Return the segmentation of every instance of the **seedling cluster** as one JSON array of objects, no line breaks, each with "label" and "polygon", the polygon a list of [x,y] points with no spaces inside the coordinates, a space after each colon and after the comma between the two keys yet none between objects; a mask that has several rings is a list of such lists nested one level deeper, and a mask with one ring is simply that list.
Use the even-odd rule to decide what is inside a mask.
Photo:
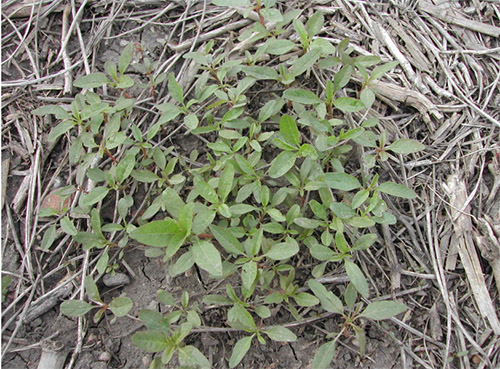
[{"label": "seedling cluster", "polygon": [[[414,140],[400,139],[389,144],[387,135],[379,130],[378,120],[369,114],[376,97],[370,85],[397,65],[393,63],[380,64],[379,56],[355,56],[348,39],[335,46],[328,39],[319,37],[325,17],[317,11],[304,25],[299,19],[299,9],[282,15],[271,1],[259,1],[255,8],[262,20],[240,37],[259,43],[253,52],[247,51],[245,59],[232,58],[210,41],[203,50],[184,55],[200,65],[194,88],[187,93],[172,74],[151,77],[152,64],[131,44],[124,49],[117,63],[106,62],[104,71],[77,78],[74,85],[85,90],[76,96],[69,110],[49,104],[34,111],[37,115],[53,114],[59,122],[49,135],[50,141],[65,137],[69,143],[69,161],[76,172],[74,185],[59,189],[58,195],[73,198],[73,209],[47,209],[40,216],[58,216],[58,222],[47,228],[42,243],[49,250],[59,228],[73,238],[82,249],[101,254],[95,267],[98,274],[113,272],[131,244],[147,245],[146,256],[161,258],[173,278],[195,268],[208,279],[222,283],[226,292],[206,295],[195,303],[185,291],[179,300],[163,289],[158,291],[157,300],[170,308],[168,315],[148,309],[138,312],[145,329],[135,333],[132,341],[143,350],[158,354],[150,367],[159,368],[176,357],[181,367],[211,368],[210,362],[195,346],[185,344],[186,337],[202,325],[203,306],[220,309],[228,326],[244,333],[232,349],[228,366],[236,368],[252,345],[269,341],[292,342],[298,338],[286,324],[313,316],[340,319],[339,331],[330,333],[313,358],[313,368],[327,368],[334,357],[337,340],[354,333],[363,356],[366,342],[362,319],[385,320],[408,309],[401,301],[377,301],[357,258],[378,240],[373,227],[397,222],[383,198],[383,194],[408,199],[417,197],[414,191],[399,183],[382,181],[377,172],[390,155],[415,153],[425,147]],[[61,303],[61,312],[69,316],[81,316],[96,308],[93,320],[98,323],[108,310],[117,317],[127,316],[134,302],[124,295],[104,303],[93,277],[85,276],[86,300],[69,300]],[[127,91],[136,84],[128,72],[144,73],[146,91],[153,91],[158,84],[166,83],[169,95],[165,102],[156,105],[155,120],[138,120],[137,102]],[[344,269],[350,280],[340,298],[318,280],[333,267]],[[199,138],[200,148],[184,156],[168,137],[174,129],[177,136],[193,135]],[[271,317],[271,309],[280,308],[291,320],[279,325]],[[138,185],[149,188],[143,207],[133,195]],[[113,101],[104,101],[99,94],[103,86],[119,96]],[[102,205],[115,207],[112,221],[103,221]],[[316,70],[330,76],[324,85],[313,81]],[[220,5],[248,5],[232,1],[214,1]],[[266,66],[259,61],[265,54],[274,59]],[[280,34],[293,31],[296,36],[282,39]],[[274,56],[290,55],[281,64]],[[266,28],[266,21],[273,22],[273,29]]]}]

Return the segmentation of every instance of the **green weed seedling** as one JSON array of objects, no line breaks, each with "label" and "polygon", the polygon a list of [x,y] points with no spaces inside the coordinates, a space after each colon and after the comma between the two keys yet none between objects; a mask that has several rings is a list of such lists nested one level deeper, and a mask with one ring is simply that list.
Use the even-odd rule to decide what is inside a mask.
[{"label": "green weed seedling", "polygon": [[[162,257],[172,278],[196,267],[206,282],[217,281],[226,285],[225,293],[206,294],[199,305],[190,301],[187,291],[178,299],[161,290],[156,298],[171,311],[167,314],[145,309],[138,314],[146,329],[133,335],[135,345],[156,355],[150,368],[161,368],[175,357],[181,367],[210,368],[210,361],[194,346],[185,344],[186,337],[200,328],[205,305],[224,313],[226,326],[241,333],[228,360],[231,369],[239,364],[253,344],[265,344],[267,339],[292,343],[297,337],[286,325],[317,315],[342,320],[340,331],[330,333],[314,357],[313,368],[326,368],[334,358],[336,345],[343,336],[355,333],[363,356],[366,340],[361,319],[384,320],[406,311],[406,305],[393,301],[369,302],[373,292],[361,267],[359,255],[378,242],[372,226],[397,222],[383,198],[388,195],[405,201],[417,198],[415,192],[401,183],[381,181],[377,170],[394,155],[414,154],[426,147],[410,139],[389,140],[369,111],[376,98],[370,85],[397,65],[393,62],[381,64],[378,56],[356,56],[347,39],[335,46],[321,34],[325,17],[317,11],[304,24],[298,18],[300,10],[281,15],[274,1],[216,0],[217,5],[246,7],[259,13],[260,21],[248,32],[260,45],[246,53],[246,60],[232,60],[210,40],[203,51],[185,54],[201,66],[193,91],[187,94],[172,74],[164,74],[170,99],[156,106],[157,113],[150,126],[136,122],[136,101],[125,92],[135,83],[127,74],[128,67],[143,72],[149,83],[142,88],[152,89],[159,82],[151,78],[151,64],[139,55],[139,65],[133,61],[140,48],[127,45],[116,64],[106,63],[105,71],[78,78],[74,86],[92,90],[77,95],[68,110],[52,104],[35,110],[36,115],[52,114],[59,122],[49,135],[51,141],[64,137],[69,144],[70,164],[76,172],[75,183],[63,191],[76,197],[76,208],[48,215],[58,216],[58,223],[46,229],[44,248],[49,250],[58,227],[86,251],[99,254],[97,273],[113,272],[120,264],[108,251],[117,248],[122,257],[132,241],[146,246],[147,257]],[[107,310],[120,317],[128,314],[133,302],[123,295],[106,304],[101,299],[94,281],[88,275],[85,280],[87,301],[69,300],[60,305],[62,314],[80,317],[96,307],[95,321],[99,321]],[[186,158],[176,152],[176,146],[163,147],[156,144],[166,128],[184,128],[178,135],[198,135],[209,143]],[[316,280],[334,269],[344,269],[350,280],[342,300]],[[139,184],[149,188],[143,213],[135,214],[134,188]],[[332,77],[312,88],[311,70],[321,70]],[[261,56],[290,56],[276,65],[260,65]],[[119,96],[113,101],[104,101],[99,95],[104,84]],[[114,205],[113,220],[104,221],[100,207]],[[283,31],[297,33],[296,42],[279,38]],[[271,308],[283,311],[283,321],[272,320]],[[256,108],[249,94],[265,101]],[[262,85],[272,86],[272,93],[260,93]],[[93,185],[88,191],[83,187],[90,181]]]},{"label": "green weed seedling", "polygon": [[125,296],[116,297],[108,304],[103,302],[99,293],[97,286],[91,277],[87,276],[84,281],[86,293],[91,303],[80,300],[68,300],[63,302],[60,307],[61,312],[66,315],[72,317],[79,317],[83,316],[93,309],[98,308],[97,312],[94,314],[93,321],[97,324],[101,319],[108,310],[114,315],[113,321],[118,317],[126,316],[132,308],[133,304],[131,299]]}]

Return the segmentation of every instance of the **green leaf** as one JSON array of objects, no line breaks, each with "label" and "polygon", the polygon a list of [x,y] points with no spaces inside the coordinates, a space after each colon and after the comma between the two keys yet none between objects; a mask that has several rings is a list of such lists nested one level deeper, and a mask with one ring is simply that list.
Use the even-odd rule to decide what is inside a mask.
[{"label": "green leaf", "polygon": [[213,221],[216,215],[216,211],[207,207],[203,207],[196,215],[193,220],[192,228],[192,232],[197,235],[204,233],[207,228]]},{"label": "green leaf", "polygon": [[194,187],[197,192],[206,200],[211,203],[218,203],[219,201],[218,197],[214,189],[207,183],[202,180],[198,177],[194,177]]},{"label": "green leaf", "polygon": [[296,153],[289,151],[283,151],[272,161],[271,166],[269,170],[269,176],[272,178],[278,178],[282,176],[288,172],[294,165],[296,160]]},{"label": "green leaf", "polygon": [[357,99],[349,97],[338,97],[333,103],[336,108],[342,111],[347,112],[356,112],[365,109],[365,106],[363,102]]},{"label": "green leaf", "polygon": [[192,254],[195,262],[198,266],[206,271],[214,277],[222,277],[222,262],[221,257],[219,251],[215,248],[213,244],[207,241],[196,241],[193,245],[191,249]]},{"label": "green leaf", "polygon": [[53,115],[54,115],[56,119],[63,119],[70,118],[70,114],[64,109],[60,106],[56,105],[44,105],[32,111],[33,114],[38,116]]},{"label": "green leaf", "polygon": [[277,222],[282,222],[286,220],[285,216],[277,209],[276,208],[272,208],[267,211],[271,218]]},{"label": "green leaf", "polygon": [[377,239],[378,238],[376,234],[365,234],[356,240],[354,244],[353,249],[358,250],[363,250],[369,248]]},{"label": "green leaf", "polygon": [[160,177],[154,173],[148,170],[133,170],[131,173],[132,177],[136,180],[140,182],[147,183],[152,183],[158,180],[160,180]]},{"label": "green leaf", "polygon": [[[163,113],[157,123],[161,125],[161,124],[166,123],[176,118],[182,111],[175,105],[171,103],[164,103],[157,106],[158,109],[163,112]],[[148,132],[148,139],[150,139],[153,137],[150,137]],[[160,126],[157,127],[160,128]]]},{"label": "green leaf", "polygon": [[232,305],[233,301],[230,299],[224,296],[216,295],[205,295],[203,298],[203,303],[206,305],[216,305],[221,306]]},{"label": "green leaf", "polygon": [[292,238],[288,237],[285,242],[278,243],[272,246],[270,250],[266,254],[267,257],[274,260],[283,260],[289,258],[293,256],[299,252],[299,246],[297,242]]},{"label": "green leaf", "polygon": [[131,299],[127,297],[117,297],[113,299],[109,305],[109,308],[116,317],[122,317],[126,315],[132,308],[133,304]]},{"label": "green leaf", "polygon": [[243,265],[241,272],[241,276],[243,287],[249,290],[252,286],[257,276],[257,270],[258,272],[257,263],[253,261],[249,261]]},{"label": "green leaf", "polygon": [[299,58],[295,61],[292,67],[291,72],[295,77],[300,75],[305,72],[314,65],[314,64],[319,58],[321,56],[322,50],[318,48],[314,48]]},{"label": "green leaf", "polygon": [[173,73],[169,73],[168,78],[168,89],[169,93],[174,100],[179,103],[182,104],[184,103],[184,97],[183,92],[181,87],[177,82]]},{"label": "green leaf", "polygon": [[90,220],[91,227],[94,234],[95,234],[101,238],[104,238],[101,227],[102,221],[99,211],[95,208],[94,207],[91,211]]},{"label": "green leaf", "polygon": [[1,281],[1,289],[2,295],[1,302],[3,303],[5,300],[6,295],[8,291],[8,288],[10,284],[12,281],[12,277],[8,275],[4,276],[2,276]]},{"label": "green leaf", "polygon": [[376,97],[374,93],[370,88],[366,87],[361,91],[360,95],[360,99],[365,106],[366,107],[371,107]]},{"label": "green leaf", "polygon": [[321,222],[317,220],[313,219],[303,218],[296,218],[295,220],[294,218],[294,223],[298,225],[303,228],[308,229],[314,229],[318,228],[321,224]]},{"label": "green leaf", "polygon": [[358,216],[346,220],[346,223],[354,227],[361,228],[367,228],[375,225],[375,221],[369,217],[367,216]]},{"label": "green leaf", "polygon": [[221,6],[240,7],[244,7],[250,5],[250,0],[212,0],[211,2],[215,5]]},{"label": "green leaf", "polygon": [[343,305],[340,299],[330,291],[329,291],[320,283],[315,280],[308,280],[308,285],[311,290],[316,296],[320,301],[322,306],[326,311],[334,313],[343,314]]},{"label": "green leaf", "polygon": [[189,130],[193,130],[198,127],[199,123],[199,121],[197,115],[193,113],[190,113],[184,117],[184,124]]},{"label": "green leaf", "polygon": [[369,298],[369,287],[366,279],[363,273],[359,267],[354,263],[348,260],[344,260],[347,275],[348,275],[349,279],[359,293],[365,298]]},{"label": "green leaf", "polygon": [[351,78],[352,74],[354,70],[352,66],[348,65],[346,65],[338,71],[335,75],[334,80],[334,90],[337,91],[346,86],[349,82]]},{"label": "green leaf", "polygon": [[120,161],[116,168],[116,178],[119,183],[121,183],[130,176],[135,166],[136,161],[135,156],[136,155],[130,154],[124,158]]},{"label": "green leaf", "polygon": [[380,63],[381,60],[379,56],[376,56],[370,55],[368,56],[362,56],[356,57],[354,61],[365,67],[369,67],[377,64]]},{"label": "green leaf", "polygon": [[279,125],[280,132],[286,142],[292,145],[296,146],[300,146],[300,134],[296,123],[293,118],[286,114],[281,117]]},{"label": "green leaf", "polygon": [[259,230],[253,234],[252,238],[248,239],[245,243],[244,245],[247,256],[255,256],[259,253],[263,240],[263,229],[259,227]]},{"label": "green leaf", "polygon": [[170,218],[166,218],[165,220],[153,221],[135,229],[129,233],[131,238],[141,243],[149,246],[160,247],[167,247],[169,240],[169,236],[179,233],[180,230],[177,221]]},{"label": "green leaf", "polygon": [[254,335],[250,335],[252,336],[247,336],[240,339],[235,345],[233,349],[232,354],[229,361],[229,367],[232,368],[236,367],[239,364],[250,348],[252,339],[253,339]]},{"label": "green leaf", "polygon": [[108,266],[109,259],[109,255],[107,251],[105,251],[98,260],[98,261],[96,264],[96,266],[98,273],[103,274],[104,274]]},{"label": "green leaf", "polygon": [[244,109],[243,107],[236,107],[238,108],[233,108],[229,110],[225,113],[223,117],[222,122],[229,122],[237,119],[243,113]]},{"label": "green leaf", "polygon": [[293,298],[298,305],[304,307],[309,307],[314,306],[320,303],[319,299],[314,296],[310,294],[305,292],[301,292],[294,295]]},{"label": "green leaf", "polygon": [[413,190],[409,188],[404,185],[391,182],[387,182],[380,184],[377,188],[379,191],[393,196],[409,199],[414,199],[418,196],[417,195]]},{"label": "green leaf", "polygon": [[184,202],[178,194],[173,188],[169,187],[163,192],[163,196],[165,200],[166,204],[167,211],[174,217],[178,217],[185,204],[184,203]]},{"label": "green leaf", "polygon": [[350,191],[362,187],[358,180],[354,177],[350,175],[343,173],[327,173],[324,175],[324,179],[327,186],[333,189],[345,191]]},{"label": "green leaf", "polygon": [[110,82],[110,81],[105,74],[100,72],[95,72],[97,73],[91,73],[87,75],[83,76],[80,77],[75,80],[73,84],[75,87],[84,88],[96,88],[101,86]]},{"label": "green leaf", "polygon": [[133,86],[134,84],[134,82],[132,78],[126,75],[122,75],[118,78],[116,87],[122,89],[129,88]]},{"label": "green leaf", "polygon": [[350,310],[353,310],[357,299],[358,297],[358,293],[356,289],[352,283],[349,283],[346,288],[343,297],[345,302],[347,306]]},{"label": "green leaf", "polygon": [[282,21],[283,17],[280,11],[277,9],[267,7],[262,9],[261,10],[260,12],[266,21],[277,23]]},{"label": "green leaf", "polygon": [[234,166],[231,164],[227,164],[221,174],[218,185],[218,194],[222,201],[224,203],[227,198],[227,197],[231,191],[235,173]]},{"label": "green leaf", "polygon": [[257,208],[251,205],[247,204],[236,204],[229,207],[231,214],[236,215],[240,215],[248,213],[253,211],[257,209]]},{"label": "green leaf", "polygon": [[295,30],[299,36],[300,39],[302,44],[305,46],[307,42],[310,37],[308,37],[308,33],[303,23],[298,19],[294,19],[293,22],[293,26]]},{"label": "green leaf", "polygon": [[82,194],[81,198],[80,199],[80,205],[83,206],[91,206],[99,202],[105,198],[108,193],[110,189],[108,187],[102,186],[101,186],[93,188],[88,194]]},{"label": "green leaf", "polygon": [[176,299],[168,292],[164,290],[160,289],[157,292],[157,296],[159,301],[163,304],[167,306],[172,306],[176,305]]},{"label": "green leaf", "polygon": [[369,81],[372,81],[378,79],[391,70],[399,64],[397,61],[392,61],[394,62],[389,62],[387,63],[374,68],[370,76]]},{"label": "green leaf", "polygon": [[247,66],[242,69],[242,71],[246,74],[259,80],[278,80],[279,76],[277,72],[272,68],[268,67],[256,66]]},{"label": "green leaf", "polygon": [[71,130],[76,124],[73,121],[69,120],[65,120],[60,123],[55,127],[53,128],[47,138],[49,142],[54,142],[57,138]]},{"label": "green leaf", "polygon": [[314,369],[327,369],[334,358],[336,349],[336,341],[331,341],[322,345],[316,352],[314,356],[313,362],[311,367]]},{"label": "green leaf", "polygon": [[60,308],[60,312],[66,316],[75,317],[80,317],[84,315],[94,307],[92,305],[84,301],[80,300],[66,300],[61,303]]},{"label": "green leaf", "polygon": [[88,297],[92,300],[97,302],[101,302],[101,298],[96,284],[92,277],[88,276],[86,276],[84,280],[85,291]]},{"label": "green leaf", "polygon": [[130,64],[132,60],[134,48],[134,44],[133,43],[129,43],[123,50],[119,58],[118,65],[118,70],[120,74],[123,74],[126,70]]},{"label": "green leaf", "polygon": [[272,55],[281,55],[285,54],[291,50],[296,46],[292,41],[288,40],[281,39],[279,40],[275,39],[271,39],[266,42],[266,52]]},{"label": "green leaf", "polygon": [[235,326],[239,328],[252,329],[256,329],[256,325],[254,320],[251,314],[242,306],[238,302],[228,311],[228,320]]},{"label": "green leaf", "polygon": [[370,194],[370,193],[368,190],[364,189],[359,191],[358,191],[353,198],[351,205],[353,209],[355,209],[361,206],[368,198]]},{"label": "green leaf", "polygon": [[227,252],[233,254],[238,255],[243,253],[243,248],[241,244],[237,238],[226,228],[212,224],[208,227],[216,239]]},{"label": "green leaf", "polygon": [[63,231],[67,234],[75,237],[78,232],[73,223],[69,218],[70,217],[66,216],[60,219],[60,224]]},{"label": "green leaf", "polygon": [[272,304],[272,303],[276,304],[280,304],[282,303],[284,299],[284,295],[282,293],[278,292],[273,292],[275,293],[272,293],[267,296],[266,297],[264,301],[267,304]]},{"label": "green leaf", "polygon": [[292,331],[285,327],[281,326],[273,326],[261,331],[266,334],[268,337],[274,341],[283,342],[293,342],[297,340],[297,337]]},{"label": "green leaf", "polygon": [[323,101],[315,95],[312,91],[301,89],[287,89],[283,94],[283,98],[291,101],[300,103],[305,104],[317,104]]},{"label": "green leaf", "polygon": [[163,333],[159,331],[151,330],[135,333],[132,338],[132,342],[139,348],[147,352],[152,353],[161,352],[167,347],[168,343],[167,339]]},{"label": "green leaf", "polygon": [[398,154],[408,154],[421,151],[425,149],[425,145],[424,145],[417,141],[409,139],[399,139],[385,149],[390,150]]},{"label": "green leaf", "polygon": [[325,38],[318,37],[313,40],[310,45],[310,50],[308,54],[313,51],[319,51],[323,55],[334,55],[336,50],[332,43],[327,39]]},{"label": "green leaf", "polygon": [[388,319],[397,315],[407,310],[409,308],[404,304],[399,302],[391,301],[378,301],[369,304],[359,316],[375,320],[381,320]]},{"label": "green leaf", "polygon": [[236,162],[239,167],[243,173],[253,175],[251,174],[256,175],[252,166],[248,161],[248,160],[243,157],[242,155],[238,154],[235,155]]},{"label": "green leaf", "polygon": [[342,253],[349,253],[350,251],[350,249],[344,236],[343,232],[336,232],[335,237],[335,244],[338,250]]},{"label": "green leaf", "polygon": [[317,11],[308,20],[306,24],[306,28],[310,37],[317,35],[321,30],[323,26],[324,21],[324,17],[322,13]]},{"label": "green leaf", "polygon": [[52,225],[45,231],[40,246],[42,250],[49,250],[55,240],[56,236],[56,226]]},{"label": "green leaf", "polygon": [[334,255],[334,254],[333,250],[328,247],[316,243],[311,246],[310,251],[311,255],[315,258],[321,261],[327,261],[331,259]]},{"label": "green leaf", "polygon": [[359,352],[361,357],[363,357],[365,353],[366,349],[366,335],[364,329],[364,328],[354,325],[352,325],[353,328],[355,332],[355,334],[359,344]]},{"label": "green leaf", "polygon": [[212,367],[210,363],[206,357],[195,347],[191,345],[189,345],[182,347],[178,348],[178,352],[179,362],[183,367],[187,366],[192,367],[199,369],[209,369]]},{"label": "green leaf", "polygon": [[191,232],[193,218],[194,204],[195,203],[190,202],[183,206],[179,214],[178,219],[178,223],[184,232],[184,233],[187,237]]}]

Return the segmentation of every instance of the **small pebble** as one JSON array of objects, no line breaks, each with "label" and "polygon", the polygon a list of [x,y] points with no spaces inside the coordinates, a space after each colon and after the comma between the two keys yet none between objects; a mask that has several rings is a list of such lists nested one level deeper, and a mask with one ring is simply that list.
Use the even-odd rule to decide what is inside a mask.
[{"label": "small pebble", "polygon": [[101,353],[98,358],[98,361],[105,362],[106,362],[110,361],[112,356],[110,352],[105,351]]},{"label": "small pebble", "polygon": [[114,275],[108,274],[104,275],[103,280],[104,285],[108,287],[116,287],[129,284],[130,283],[130,279],[127,274],[121,273],[115,273]]}]

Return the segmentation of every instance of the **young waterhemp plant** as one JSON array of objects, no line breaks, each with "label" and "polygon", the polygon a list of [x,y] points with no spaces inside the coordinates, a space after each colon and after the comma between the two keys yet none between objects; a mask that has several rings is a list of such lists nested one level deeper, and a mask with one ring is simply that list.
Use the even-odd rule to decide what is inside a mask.
[{"label": "young waterhemp plant", "polygon": [[[159,112],[149,126],[135,124],[136,102],[126,94],[130,83],[126,72],[137,49],[127,45],[116,67],[108,62],[105,73],[94,73],[76,80],[76,86],[89,89],[105,85],[120,95],[114,102],[102,101],[98,90],[77,95],[69,111],[57,106],[45,106],[34,111],[39,115],[52,114],[61,122],[50,132],[49,139],[68,138],[71,165],[76,167],[76,183],[64,190],[78,197],[76,208],[52,214],[60,217],[58,224],[47,229],[45,245],[51,246],[57,226],[72,237],[82,249],[100,253],[98,273],[116,269],[107,251],[118,246],[124,255],[130,243],[146,245],[146,257],[162,257],[172,278],[196,268],[205,285],[215,281],[225,284],[225,293],[203,295],[202,304],[193,303],[186,292],[178,299],[161,290],[156,297],[170,312],[143,310],[138,314],[146,329],[133,335],[135,345],[157,355],[151,367],[160,368],[176,357],[181,367],[206,368],[212,365],[197,347],[185,344],[186,337],[201,326],[204,307],[221,310],[226,325],[241,332],[228,361],[231,368],[238,366],[253,343],[265,344],[267,339],[291,343],[297,338],[286,324],[305,320],[311,312],[340,321],[340,330],[327,335],[327,342],[318,348],[312,367],[325,369],[334,357],[337,340],[354,333],[360,343],[360,355],[364,355],[365,340],[362,319],[385,320],[408,309],[403,303],[377,300],[359,262],[359,255],[378,242],[372,226],[397,222],[383,198],[388,195],[407,202],[418,195],[403,184],[381,180],[380,162],[388,162],[392,154],[411,154],[425,149],[421,143],[406,138],[392,141],[369,112],[375,98],[370,84],[396,66],[393,62],[380,65],[380,57],[354,55],[347,39],[335,47],[328,39],[320,37],[325,16],[318,12],[304,23],[297,19],[300,11],[282,15],[272,1],[213,1],[218,5],[247,6],[262,18],[251,32],[262,43],[243,60],[233,60],[210,41],[202,52],[192,52],[185,55],[201,66],[194,89],[190,95],[171,73],[166,76],[170,100],[156,106]],[[120,317],[128,312],[132,302],[122,296],[105,305],[92,281],[88,276],[85,282],[89,302],[72,300],[62,303],[61,312],[78,317],[97,307],[96,321],[108,310]],[[184,158],[174,145],[166,147],[157,144],[166,129],[183,126],[183,134],[201,136],[206,145]],[[342,300],[316,280],[326,273],[341,268],[349,278]],[[137,205],[133,190],[135,184],[145,184],[150,189],[141,214],[132,212]],[[261,55],[288,55],[278,65],[259,65]],[[322,88],[311,82],[310,71],[322,69],[328,77]],[[113,221],[104,220],[100,213],[101,206],[116,204]],[[278,38],[285,28],[297,33],[297,42]],[[270,308],[282,311],[283,321],[275,321]],[[81,186],[89,179],[94,185],[88,192]],[[262,86],[269,86],[271,93],[262,93]],[[266,29],[267,22],[274,22],[276,28]],[[76,215],[89,218],[85,224]]]}]

